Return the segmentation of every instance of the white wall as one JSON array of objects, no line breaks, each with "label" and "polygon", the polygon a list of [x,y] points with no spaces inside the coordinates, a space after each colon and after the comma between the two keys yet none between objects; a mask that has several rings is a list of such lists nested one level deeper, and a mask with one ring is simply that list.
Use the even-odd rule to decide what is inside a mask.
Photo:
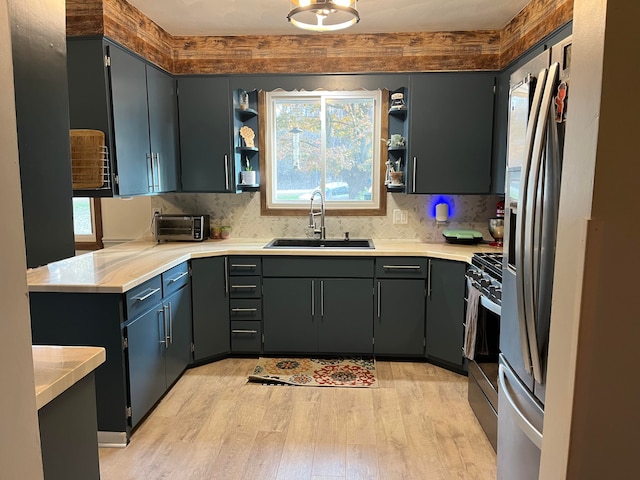
[{"label": "white wall", "polygon": [[4,223],[0,264],[0,303],[2,307],[0,319],[0,337],[2,344],[0,351],[0,423],[2,431],[2,445],[0,449],[0,477],[10,479],[39,479],[43,478],[34,382],[29,307],[26,282],[26,262],[18,159],[11,45],[7,0],[0,0],[0,106],[0,196],[0,203],[3,207]]},{"label": "white wall", "polygon": [[151,197],[147,196],[141,197],[132,197],[127,199],[113,198],[105,198],[101,200],[103,228],[103,240],[105,247],[126,241],[148,237],[151,237],[150,227],[152,215],[151,212]]}]

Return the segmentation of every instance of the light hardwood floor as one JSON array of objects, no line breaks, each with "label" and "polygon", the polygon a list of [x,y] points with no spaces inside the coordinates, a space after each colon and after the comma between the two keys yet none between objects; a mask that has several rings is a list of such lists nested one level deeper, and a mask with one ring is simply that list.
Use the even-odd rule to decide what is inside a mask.
[{"label": "light hardwood floor", "polygon": [[246,379],[256,363],[256,359],[227,359],[188,370],[136,431],[128,447],[100,449],[101,480],[154,479],[188,480],[232,479],[263,480],[271,479],[314,480],[345,479],[414,480],[493,480],[496,476],[496,456],[467,403],[467,378],[425,363],[376,361],[380,388],[351,388],[284,386],[270,386],[246,383]]}]

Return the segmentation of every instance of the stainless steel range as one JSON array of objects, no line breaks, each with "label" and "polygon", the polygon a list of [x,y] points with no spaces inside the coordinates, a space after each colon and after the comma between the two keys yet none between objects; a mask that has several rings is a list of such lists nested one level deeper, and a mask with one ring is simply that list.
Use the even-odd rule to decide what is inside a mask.
[{"label": "stainless steel range", "polygon": [[467,295],[473,287],[481,293],[478,304],[475,352],[473,359],[469,359],[468,366],[469,375],[468,386],[468,397],[469,403],[493,447],[497,450],[498,371],[499,339],[502,296],[502,279],[503,257],[502,253],[482,253],[473,255],[471,264],[466,270],[467,286]]}]

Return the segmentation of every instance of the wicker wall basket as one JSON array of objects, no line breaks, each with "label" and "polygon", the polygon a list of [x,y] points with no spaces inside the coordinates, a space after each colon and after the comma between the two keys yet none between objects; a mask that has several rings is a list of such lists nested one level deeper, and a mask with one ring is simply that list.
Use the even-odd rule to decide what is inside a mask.
[{"label": "wicker wall basket", "polygon": [[82,129],[72,129],[70,132],[70,137],[72,168],[72,177],[73,189],[90,189],[103,187],[105,181],[104,177],[107,158],[104,133],[98,130]]}]

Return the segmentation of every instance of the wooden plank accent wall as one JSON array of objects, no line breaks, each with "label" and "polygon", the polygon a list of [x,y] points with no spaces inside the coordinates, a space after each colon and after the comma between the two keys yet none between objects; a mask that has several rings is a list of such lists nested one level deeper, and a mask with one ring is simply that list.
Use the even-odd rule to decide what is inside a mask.
[{"label": "wooden plank accent wall", "polygon": [[545,36],[572,19],[573,0],[533,0],[502,30],[458,32],[429,32],[356,35],[344,34],[265,36],[172,36],[125,0],[67,0],[67,36],[104,35],[120,43],[169,72],[179,74],[332,73],[406,72],[472,70],[496,70],[502,68]]},{"label": "wooden plank accent wall", "polygon": [[467,32],[406,33],[357,35],[341,34],[268,36],[184,37],[174,37],[174,66],[176,74],[201,73],[304,73],[404,72],[450,70],[493,70],[499,67],[500,31],[473,31]]},{"label": "wooden plank accent wall", "polygon": [[103,13],[102,0],[66,0],[66,33],[67,37],[80,36],[99,35],[103,34]]},{"label": "wooden plank accent wall", "polygon": [[505,67],[520,55],[542,39],[560,27],[572,20],[573,16],[573,6],[574,0],[532,0],[502,31],[501,69]]}]

